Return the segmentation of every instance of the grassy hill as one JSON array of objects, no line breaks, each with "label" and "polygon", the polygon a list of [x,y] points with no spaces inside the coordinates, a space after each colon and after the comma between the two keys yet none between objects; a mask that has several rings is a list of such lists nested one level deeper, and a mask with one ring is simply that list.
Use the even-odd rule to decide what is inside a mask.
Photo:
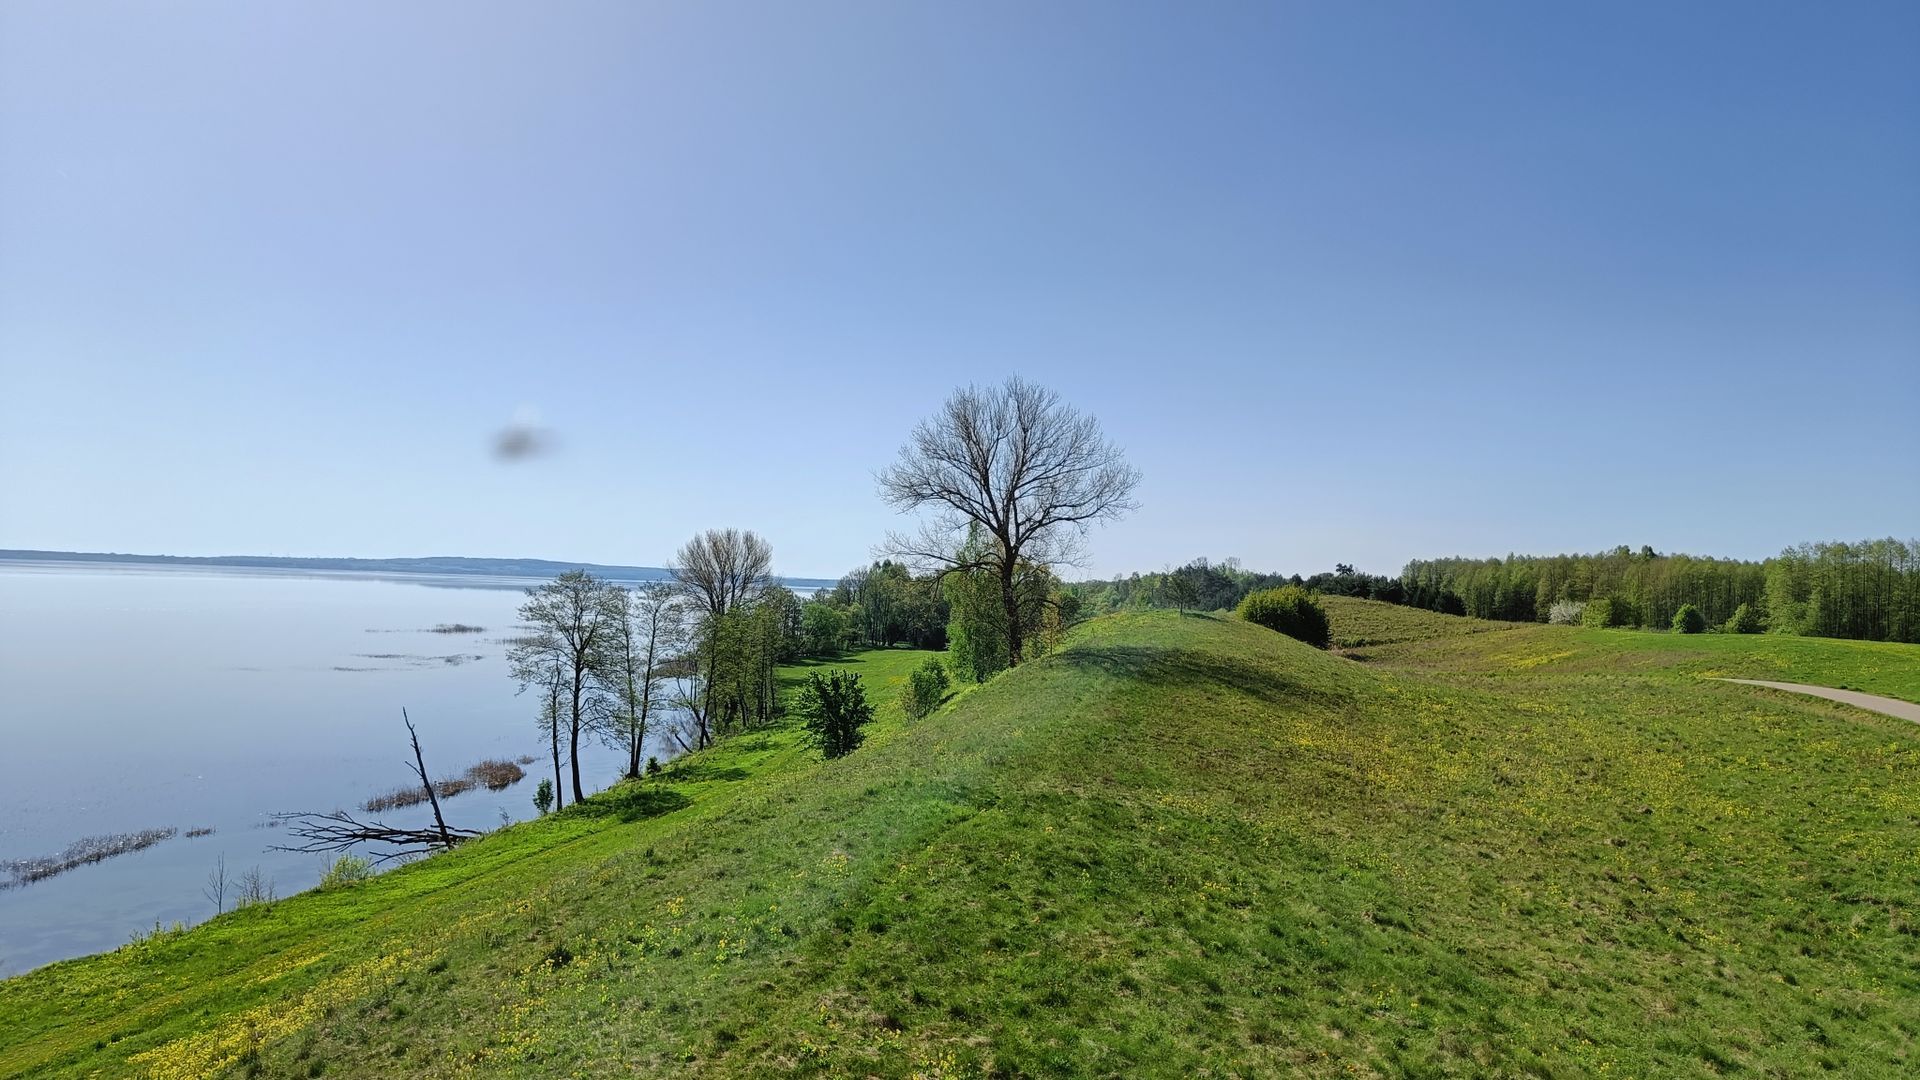
[{"label": "grassy hill", "polygon": [[905,724],[890,691],[920,654],[884,651],[855,659],[885,706],[873,738],[851,758],[822,763],[789,728],[748,736],[687,762],[669,781],[632,786],[366,883],[241,911],[200,928],[0,982],[0,1075],[599,1076],[619,1074],[961,1076],[1529,1075],[1908,1075],[1920,1029],[1920,729],[1884,717],[1700,679],[1708,667],[1899,690],[1920,652],[1859,654],[1852,642],[1702,639],[1482,623],[1350,601],[1333,605],[1341,657],[1226,618],[1162,613],[1104,618],[1077,630],[1061,651],[965,694],[928,720]]}]

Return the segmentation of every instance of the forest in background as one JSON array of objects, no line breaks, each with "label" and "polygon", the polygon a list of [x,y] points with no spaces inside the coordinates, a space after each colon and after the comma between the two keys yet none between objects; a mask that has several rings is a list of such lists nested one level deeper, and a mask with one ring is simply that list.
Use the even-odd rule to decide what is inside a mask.
[{"label": "forest in background", "polygon": [[1791,546],[1775,557],[1760,562],[1655,552],[1649,545],[1636,550],[1624,545],[1596,554],[1412,560],[1397,577],[1363,573],[1346,564],[1309,577],[1247,572],[1234,559],[1216,564],[1203,559],[1167,571],[1075,584],[1071,589],[1085,614],[1154,607],[1214,610],[1232,607],[1250,591],[1292,583],[1323,594],[1353,596],[1486,619],[1547,622],[1556,615],[1605,601],[1606,625],[1667,629],[1683,606],[1692,605],[1714,629],[1920,643],[1920,541],[1888,538],[1858,542],[1816,542]]}]

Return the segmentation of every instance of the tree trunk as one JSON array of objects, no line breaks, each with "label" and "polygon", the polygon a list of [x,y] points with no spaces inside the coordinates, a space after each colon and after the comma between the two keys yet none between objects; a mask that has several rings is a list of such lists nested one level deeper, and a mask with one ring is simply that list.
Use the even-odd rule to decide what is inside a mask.
[{"label": "tree trunk", "polygon": [[1000,573],[1003,608],[1007,622],[1008,660],[1009,668],[1018,666],[1022,656],[1022,639],[1019,606],[1014,587],[1013,575],[1015,567],[1011,559],[1003,562]]},{"label": "tree trunk", "polygon": [[654,665],[654,647],[650,644],[646,658],[641,690],[640,708],[637,729],[635,733],[634,758],[637,776],[638,762],[642,754],[642,750],[649,717],[651,689],[654,682],[652,672]]},{"label": "tree trunk", "polygon": [[550,730],[552,745],[552,760],[554,772],[554,793],[556,804],[555,810],[564,808],[564,789],[562,778],[559,738],[558,716],[554,715]]},{"label": "tree trunk", "polygon": [[561,678],[559,660],[555,659],[549,686],[548,716],[554,777],[553,790],[556,811],[565,807],[565,792],[562,778],[559,736],[560,732]]},{"label": "tree trunk", "polygon": [[629,779],[638,779],[641,753],[640,740],[641,734],[638,728],[638,720],[634,711],[634,700],[633,657],[629,650],[626,666],[626,702],[628,713],[628,736],[630,744],[629,767],[626,774]]},{"label": "tree trunk", "polygon": [[698,718],[698,745],[704,749],[710,742],[710,719],[712,714],[718,651],[719,620],[716,615],[709,635],[708,668],[703,688],[703,705]]},{"label": "tree trunk", "polygon": [[582,672],[576,666],[572,689],[570,734],[568,751],[573,795],[576,804],[584,799],[581,781],[578,745],[581,728],[581,718]]}]

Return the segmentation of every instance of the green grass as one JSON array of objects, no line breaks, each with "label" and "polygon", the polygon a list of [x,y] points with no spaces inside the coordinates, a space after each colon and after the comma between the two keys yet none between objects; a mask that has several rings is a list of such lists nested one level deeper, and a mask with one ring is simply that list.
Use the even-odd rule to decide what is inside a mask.
[{"label": "green grass", "polygon": [[1347,643],[1358,658],[1434,670],[1493,675],[1518,672],[1575,675],[1667,674],[1691,678],[1731,677],[1796,682],[1858,690],[1920,703],[1920,648],[1910,644],[1775,635],[1685,634],[1472,620],[1343,597],[1322,597],[1336,626],[1336,647]]},{"label": "green grass", "polygon": [[[1076,630],[1058,653],[970,691],[925,721],[906,725],[885,688],[877,731],[855,755],[823,764],[791,728],[751,735],[697,758],[677,781],[622,790],[350,889],[300,896],[158,941],[0,982],[0,1074],[198,1076],[210,1062],[238,1075],[1256,1076],[1908,1075],[1920,1031],[1920,727],[1833,705],[1701,680],[1668,636],[1496,626],[1334,603],[1335,637],[1387,641],[1359,663],[1223,617],[1157,613],[1106,618]],[[1866,669],[1851,643],[1812,643],[1788,656],[1798,672],[1845,680]],[[1717,664],[1763,663],[1777,639],[1731,638],[1701,654]],[[870,683],[897,685],[921,654],[901,651],[859,657]]]}]

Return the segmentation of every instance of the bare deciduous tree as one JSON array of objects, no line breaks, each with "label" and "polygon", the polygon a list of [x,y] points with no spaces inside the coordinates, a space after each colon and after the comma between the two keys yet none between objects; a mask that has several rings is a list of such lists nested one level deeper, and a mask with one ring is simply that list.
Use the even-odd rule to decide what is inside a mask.
[{"label": "bare deciduous tree", "polygon": [[237,881],[236,910],[257,904],[269,903],[276,899],[274,881],[263,874],[260,867],[256,865],[240,875]]},{"label": "bare deciduous tree", "polygon": [[670,582],[649,582],[631,590],[617,589],[609,608],[613,614],[606,662],[598,677],[611,700],[614,712],[606,733],[615,746],[625,751],[628,759],[627,778],[640,778],[644,745],[657,687],[662,678],[660,665],[678,641],[681,616],[678,595]]},{"label": "bare deciduous tree", "polygon": [[568,699],[567,723],[572,795],[576,804],[584,797],[580,771],[580,739],[596,712],[594,672],[600,667],[610,633],[609,593],[615,588],[583,571],[575,570],[561,574],[553,581],[526,591],[528,598],[519,610],[520,619],[532,628],[528,635],[515,640],[508,650],[509,669],[522,686],[545,683],[557,662],[565,680]]},{"label": "bare deciduous tree", "polygon": [[203,894],[216,905],[216,915],[223,914],[228,882],[224,853],[217,858],[215,868],[210,871],[203,889]]},{"label": "bare deciduous tree", "polygon": [[[1015,377],[998,387],[958,389],[935,416],[919,423],[897,461],[877,474],[882,497],[903,512],[931,506],[937,511],[916,536],[891,535],[883,551],[944,572],[986,571],[997,580],[1007,626],[1008,664],[1018,664],[1022,649],[1021,599],[1016,583],[1022,563],[1045,567],[1075,561],[1083,535],[1093,523],[1118,517],[1136,506],[1131,497],[1140,475],[1106,439],[1095,419],[1068,406],[1053,392]],[[985,544],[965,545],[968,526],[978,526]]]},{"label": "bare deciduous tree", "polygon": [[703,617],[699,633],[703,640],[702,686],[695,714],[698,746],[711,744],[713,710],[725,617],[733,609],[757,600],[771,582],[771,546],[750,530],[706,530],[681,548],[670,567],[677,583],[699,608]]}]

